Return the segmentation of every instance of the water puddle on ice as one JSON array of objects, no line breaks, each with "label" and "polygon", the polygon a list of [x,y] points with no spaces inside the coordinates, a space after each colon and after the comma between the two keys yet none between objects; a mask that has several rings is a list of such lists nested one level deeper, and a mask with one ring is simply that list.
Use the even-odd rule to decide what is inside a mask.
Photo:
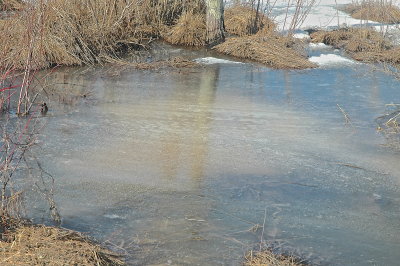
[{"label": "water puddle on ice", "polygon": [[[384,111],[386,103],[400,102],[399,82],[379,72],[372,72],[365,64],[300,71],[272,70],[255,64],[228,64],[218,63],[188,70],[130,71],[114,76],[95,71],[81,74],[75,69],[66,69],[58,73],[55,82],[69,90],[69,83],[91,88],[91,101],[65,109],[51,102],[41,149],[43,166],[56,177],[56,199],[63,217],[63,226],[84,231],[100,240],[114,243],[114,249],[129,253],[129,264],[216,265],[240,265],[244,253],[259,242],[261,230],[249,230],[262,223],[266,211],[265,241],[301,255],[315,263],[338,265],[395,265],[400,259],[400,173],[399,154],[382,146],[384,140],[375,130],[374,119]],[[346,126],[338,105],[350,116],[352,124]]]}]

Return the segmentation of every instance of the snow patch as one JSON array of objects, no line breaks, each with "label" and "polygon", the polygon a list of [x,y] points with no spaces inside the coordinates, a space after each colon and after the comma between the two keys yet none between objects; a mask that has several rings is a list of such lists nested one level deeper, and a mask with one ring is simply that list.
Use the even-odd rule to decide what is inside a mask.
[{"label": "snow patch", "polygon": [[297,33],[293,35],[294,38],[301,39],[310,39],[310,38],[309,34],[305,33]]},{"label": "snow patch", "polygon": [[309,43],[309,47],[312,49],[328,49],[332,47],[330,46],[329,46],[323,43]]},{"label": "snow patch", "polygon": [[[338,5],[353,3],[351,0],[321,0],[316,3],[311,9],[309,13],[302,22],[297,28],[303,29],[335,27],[347,25],[348,26],[359,25],[366,21],[352,18],[350,15],[336,9]],[[289,25],[291,25],[292,21],[295,16],[296,9],[295,4],[289,5],[289,10],[287,7],[287,0],[277,0],[275,7],[276,10],[279,10],[275,17],[275,21],[277,22],[279,30],[288,30]],[[367,22],[374,24],[379,24],[375,22],[369,21]]]},{"label": "snow patch", "polygon": [[242,64],[244,63],[233,61],[218,58],[210,57],[206,57],[204,58],[199,58],[194,60],[195,62],[203,64]]},{"label": "snow patch", "polygon": [[315,63],[321,66],[329,66],[346,65],[357,64],[356,62],[347,58],[334,54],[322,54],[319,56],[313,56],[309,58],[310,61]]}]

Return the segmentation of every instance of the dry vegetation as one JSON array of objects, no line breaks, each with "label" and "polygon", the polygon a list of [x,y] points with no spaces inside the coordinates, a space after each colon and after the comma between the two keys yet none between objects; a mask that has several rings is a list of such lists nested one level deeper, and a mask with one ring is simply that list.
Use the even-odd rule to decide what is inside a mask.
[{"label": "dry vegetation", "polygon": [[174,58],[146,63],[147,62],[138,63],[128,62],[124,60],[120,60],[112,59],[109,60],[112,66],[107,72],[112,74],[114,76],[118,75],[122,72],[126,70],[134,69],[147,70],[157,70],[167,68],[190,68],[197,67],[200,65],[193,61],[180,57],[174,57]]},{"label": "dry vegetation", "polygon": [[0,9],[4,11],[17,10],[22,10],[25,6],[24,2],[21,0],[0,0]]},{"label": "dry vegetation", "polygon": [[116,57],[131,48],[145,47],[151,40],[159,37],[184,11],[189,10],[195,11],[198,5],[196,1],[173,0],[169,1],[135,0],[129,0],[125,1],[117,0],[110,1],[106,0],[54,0],[50,1],[38,1],[10,18],[0,21],[0,31],[3,37],[0,41],[0,46],[3,48],[0,55],[0,65],[4,68],[16,68],[21,69],[25,67],[27,62],[31,61],[31,68],[44,68],[54,65],[75,65],[92,64],[101,62],[108,57]]},{"label": "dry vegetation", "polygon": [[[147,46],[151,41],[157,38],[162,38],[173,44],[195,46],[204,46],[206,42],[205,7],[203,0],[188,1],[182,0],[171,0],[167,1],[155,0],[115,0],[111,2],[107,0],[53,0],[51,1],[39,1],[35,4],[29,5],[22,11],[7,19],[0,20],[0,31],[3,37],[0,41],[0,46],[4,48],[0,53],[0,65],[5,69],[37,69],[46,68],[56,65],[88,65],[108,61],[113,61],[131,49],[136,49]],[[237,5],[227,9],[225,23],[227,31],[232,34],[240,36],[245,39],[231,39],[216,48],[218,52],[256,61],[277,68],[301,69],[315,66],[290,45],[293,41],[289,39],[285,40],[273,33],[276,26],[270,19],[250,6]],[[250,44],[250,52],[243,53],[247,45]],[[250,35],[257,32],[257,37]]]},{"label": "dry vegetation", "polygon": [[275,254],[269,250],[263,250],[263,251],[255,253],[251,252],[246,256],[246,260],[244,264],[246,266],[297,266],[306,265],[300,262],[295,258],[290,256],[278,255]]},{"label": "dry vegetation", "polygon": [[269,19],[266,15],[259,12],[257,13],[251,6],[239,5],[234,6],[226,9],[224,14],[225,24],[225,28],[228,33],[239,36],[246,36],[254,34],[260,31],[264,33],[273,32],[276,27],[272,20]]},{"label": "dry vegetation", "polygon": [[237,57],[251,60],[265,64],[273,68],[284,69],[303,69],[316,67],[316,65],[308,60],[306,56],[301,53],[301,43],[297,40],[287,37],[280,36],[276,34],[269,34],[271,35],[259,36],[257,35],[253,36],[230,38],[223,43],[217,46],[213,49],[225,54]]},{"label": "dry vegetation", "polygon": [[195,14],[192,11],[183,13],[177,21],[175,25],[165,34],[163,36],[166,41],[172,44],[180,45],[195,46],[204,46],[206,43],[206,27],[205,14],[201,13]]},{"label": "dry vegetation", "polygon": [[[225,10],[224,21],[226,31],[230,34],[240,36],[248,36],[260,32],[265,34],[274,31],[275,25],[272,21],[263,14],[254,10],[250,5],[235,5]],[[203,5],[197,14],[192,11],[185,12],[181,15],[174,25],[162,36],[168,42],[179,45],[198,46],[204,46],[206,43],[206,32],[205,9]]]},{"label": "dry vegetation", "polygon": [[345,12],[350,14],[352,17],[357,19],[374,21],[384,23],[400,23],[400,8],[394,5],[391,1],[383,0],[368,0],[359,2],[357,1],[343,7],[341,10]]},{"label": "dry vegetation", "polygon": [[318,31],[311,34],[312,42],[319,43],[324,43],[340,49],[344,49],[350,56],[356,60],[366,62],[377,62],[388,63],[394,65],[400,64],[400,48],[391,44],[382,34],[372,29],[363,27],[365,28],[345,28],[332,31]]},{"label": "dry vegetation", "polygon": [[117,255],[94,243],[82,235],[76,232],[52,227],[42,226],[22,226],[15,229],[4,232],[0,244],[0,264],[3,265],[122,265],[124,264]]},{"label": "dry vegetation", "polygon": [[225,26],[227,32],[238,37],[234,37],[228,38],[225,42],[214,47],[215,50],[221,53],[244,59],[255,61],[269,66],[273,68],[282,69],[304,69],[316,67],[316,65],[308,60],[304,52],[304,48],[301,42],[289,36],[284,37],[275,32],[276,26],[273,21],[260,12],[258,14],[251,6],[243,5],[236,5],[225,10]]}]

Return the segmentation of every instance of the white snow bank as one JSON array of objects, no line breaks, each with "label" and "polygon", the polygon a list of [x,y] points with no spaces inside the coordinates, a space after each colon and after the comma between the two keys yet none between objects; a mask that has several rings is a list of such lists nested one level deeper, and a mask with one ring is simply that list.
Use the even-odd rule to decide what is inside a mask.
[{"label": "white snow bank", "polygon": [[356,64],[358,63],[350,59],[334,54],[322,54],[319,56],[313,56],[309,58],[310,61],[315,63],[319,65],[320,66],[330,66],[347,65]]},{"label": "white snow bank", "polygon": [[[310,12],[307,16],[302,24],[297,27],[302,29],[315,28],[319,28],[334,27],[346,25],[348,26],[357,25],[361,24],[361,20],[355,19],[349,15],[343,12],[337,10],[337,6],[339,5],[352,3],[352,0],[320,0],[311,8]],[[288,30],[289,25],[291,25],[292,19],[296,9],[295,8],[294,4],[291,4],[288,12],[288,16],[286,16],[287,5],[287,0],[278,0],[275,6],[280,13],[275,17],[275,21],[277,22],[279,30]],[[369,23],[380,24],[375,22],[369,21]],[[368,21],[363,21],[364,24]]]},{"label": "white snow bank", "polygon": [[293,35],[294,38],[301,39],[310,39],[310,38],[309,34],[305,33],[297,33]]},{"label": "white snow bank", "polygon": [[309,43],[309,47],[312,49],[317,49],[315,50],[319,49],[317,50],[322,49],[329,49],[333,47],[327,45],[323,43]]},{"label": "white snow bank", "polygon": [[244,64],[241,62],[239,62],[222,59],[218,58],[210,57],[206,57],[204,58],[199,58],[194,60],[195,62],[203,64]]}]

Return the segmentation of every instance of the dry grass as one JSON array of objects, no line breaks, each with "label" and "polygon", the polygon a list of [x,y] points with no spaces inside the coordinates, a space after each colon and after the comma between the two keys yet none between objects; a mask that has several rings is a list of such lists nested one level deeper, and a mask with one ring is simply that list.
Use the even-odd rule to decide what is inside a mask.
[{"label": "dry grass", "polygon": [[[256,10],[249,6],[239,5],[234,6],[226,9],[224,14],[225,24],[225,28],[228,33],[239,36],[246,36],[254,34],[258,32],[261,33],[266,34],[274,31],[276,27],[273,21],[271,20],[265,15],[260,12],[257,14]],[[257,23],[254,22],[257,15]]]},{"label": "dry grass", "polygon": [[269,66],[273,68],[282,69],[304,69],[316,67],[316,65],[308,60],[307,57],[300,52],[301,45],[294,39],[273,34],[271,34],[264,36],[254,36],[240,37],[227,39],[227,41],[213,48],[222,53],[240,58],[252,60]]},{"label": "dry grass", "polygon": [[159,37],[166,27],[173,25],[183,12],[190,10],[197,11],[198,1],[173,0],[169,1],[155,0],[128,0],[124,1],[116,0],[73,0],[69,1],[61,0],[53,0],[51,1],[38,1],[9,19],[0,21],[0,32],[2,36],[0,43],[2,50],[0,54],[0,66],[4,68],[12,68],[23,69],[29,61],[32,68],[44,68],[54,65],[75,65],[92,64],[104,61],[105,58],[116,57],[129,48],[138,48],[146,46],[152,40]]},{"label": "dry grass", "polygon": [[26,6],[22,0],[0,0],[0,10],[6,11],[21,10]]},{"label": "dry grass", "polygon": [[172,44],[178,45],[199,46],[204,46],[206,43],[206,27],[205,14],[195,14],[192,12],[184,12],[177,21],[175,25],[163,36],[166,41]]},{"label": "dry grass", "polygon": [[3,235],[3,239],[0,243],[0,264],[3,265],[124,265],[117,255],[98,245],[92,242],[77,232],[52,227],[42,226],[21,226],[11,231],[7,231]]},{"label": "dry grass", "polygon": [[244,264],[246,266],[296,266],[305,265],[301,263],[295,258],[290,256],[278,255],[277,255],[272,252],[268,250],[266,250],[259,252],[255,253],[251,252],[246,256],[246,260]]},{"label": "dry grass", "polygon": [[385,39],[383,35],[370,28],[347,28],[331,31],[320,31],[312,33],[311,36],[312,42],[318,43],[321,42],[339,49],[343,49],[355,60],[366,62],[382,62],[394,65],[400,64],[400,47],[395,46]]},{"label": "dry grass", "polygon": [[389,49],[393,46],[383,37],[383,35],[370,28],[345,28],[341,29],[332,31],[319,31],[315,32],[310,35],[313,42],[318,43],[324,43],[332,46],[336,48],[342,48],[347,51],[355,53],[358,52],[377,52]]},{"label": "dry grass", "polygon": [[125,70],[130,69],[151,70],[155,70],[165,68],[191,68],[199,66],[199,64],[193,61],[180,57],[175,57],[168,60],[164,60],[156,61],[148,63],[143,62],[139,63],[128,62],[124,60],[110,59],[109,60],[113,67],[110,70],[110,72],[119,73]]},{"label": "dry grass", "polygon": [[363,20],[367,20],[374,21],[382,23],[400,23],[400,8],[394,5],[393,5],[391,1],[381,0],[367,0],[369,1],[354,2],[351,4],[345,6],[342,10],[343,11],[350,14],[354,18]]}]

